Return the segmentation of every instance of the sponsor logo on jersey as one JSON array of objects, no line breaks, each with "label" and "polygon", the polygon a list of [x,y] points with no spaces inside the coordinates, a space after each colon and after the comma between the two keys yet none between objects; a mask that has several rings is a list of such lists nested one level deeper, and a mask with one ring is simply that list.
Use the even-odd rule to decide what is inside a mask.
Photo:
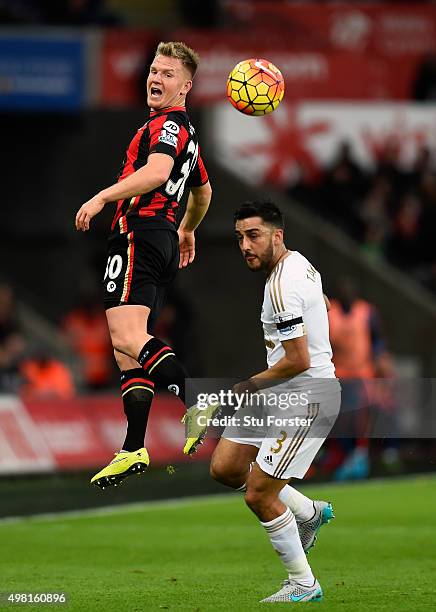
[{"label": "sponsor logo on jersey", "polygon": [[115,282],[111,281],[109,281],[107,285],[107,291],[110,292],[114,292],[116,288],[116,286]]},{"label": "sponsor logo on jersey", "polygon": [[180,128],[178,124],[170,120],[167,120],[163,125],[163,129],[166,130],[172,134],[176,135],[180,132]]},{"label": "sponsor logo on jersey", "polygon": [[273,459],[272,455],[268,455],[263,458],[264,462],[271,466],[273,465]]},{"label": "sponsor logo on jersey", "polygon": [[177,146],[178,140],[176,135],[167,131],[163,128],[160,135],[158,140],[163,143],[172,146],[176,148]]}]

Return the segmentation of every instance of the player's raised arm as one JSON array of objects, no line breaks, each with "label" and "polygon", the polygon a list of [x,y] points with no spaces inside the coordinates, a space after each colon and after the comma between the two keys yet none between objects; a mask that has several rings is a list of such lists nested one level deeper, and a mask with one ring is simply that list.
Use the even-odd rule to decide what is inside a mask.
[{"label": "player's raised arm", "polygon": [[119,200],[133,197],[147,193],[155,189],[167,181],[170,175],[174,164],[174,160],[171,156],[160,153],[154,153],[149,156],[148,161],[145,165],[128,176],[124,179],[103,190],[81,206],[76,216],[76,229],[83,231],[88,230],[91,219],[99,213],[107,203]]},{"label": "player's raised arm", "polygon": [[187,267],[194,260],[195,254],[195,238],[194,231],[199,225],[206,214],[210,204],[212,193],[212,189],[208,180],[205,184],[198,187],[191,187],[185,214],[180,224],[178,232],[179,236],[180,256],[179,268]]}]

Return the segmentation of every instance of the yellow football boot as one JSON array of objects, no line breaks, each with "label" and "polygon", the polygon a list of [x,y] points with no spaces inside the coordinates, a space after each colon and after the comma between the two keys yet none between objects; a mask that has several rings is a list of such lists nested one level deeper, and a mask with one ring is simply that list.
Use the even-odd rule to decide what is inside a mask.
[{"label": "yellow football boot", "polygon": [[132,452],[122,451],[115,453],[114,459],[105,467],[101,470],[91,479],[91,483],[103,489],[110,486],[116,486],[120,483],[127,477],[133,475],[139,475],[145,471],[150,462],[148,452],[144,447]]},{"label": "yellow football boot", "polygon": [[187,455],[194,454],[203,443],[206,436],[209,421],[219,414],[222,406],[218,403],[208,405],[206,408],[201,409],[194,405],[188,409],[183,417],[181,422],[185,424],[186,441],[182,452]]}]

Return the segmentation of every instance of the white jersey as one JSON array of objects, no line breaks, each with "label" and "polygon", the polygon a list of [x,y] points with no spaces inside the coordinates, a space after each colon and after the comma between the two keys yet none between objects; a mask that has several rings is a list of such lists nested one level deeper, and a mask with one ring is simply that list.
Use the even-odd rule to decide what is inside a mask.
[{"label": "white jersey", "polygon": [[277,264],[268,278],[265,287],[261,319],[263,326],[268,366],[272,366],[285,356],[285,351],[281,342],[307,335],[310,368],[292,379],[294,381],[306,378],[334,378],[335,370],[332,361],[332,351],[329,339],[329,328],[327,312],[323,294],[321,276],[305,257],[296,251],[290,251],[287,257]]}]

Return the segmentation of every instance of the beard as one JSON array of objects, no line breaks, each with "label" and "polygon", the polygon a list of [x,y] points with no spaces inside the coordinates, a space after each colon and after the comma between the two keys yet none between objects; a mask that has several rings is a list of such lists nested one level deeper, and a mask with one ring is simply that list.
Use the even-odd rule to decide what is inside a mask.
[{"label": "beard", "polygon": [[247,262],[249,269],[254,272],[262,271],[264,272],[268,272],[273,258],[274,252],[273,246],[271,242],[263,253],[256,256],[258,258],[255,261],[258,265],[252,266]]}]

